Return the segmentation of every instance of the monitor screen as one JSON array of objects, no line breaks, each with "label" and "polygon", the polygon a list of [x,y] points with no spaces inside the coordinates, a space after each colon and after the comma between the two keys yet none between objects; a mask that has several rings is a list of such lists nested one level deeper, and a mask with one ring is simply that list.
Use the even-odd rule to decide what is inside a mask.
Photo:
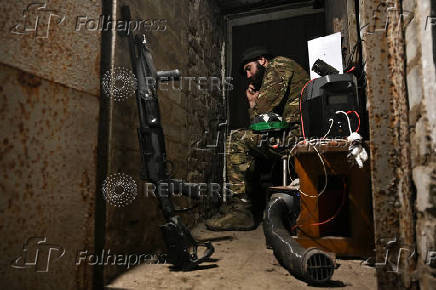
[{"label": "monitor screen", "polygon": [[342,94],[338,95],[332,95],[328,96],[328,97],[327,101],[329,105],[331,105],[342,104],[347,103],[348,99],[348,95],[346,94]]}]

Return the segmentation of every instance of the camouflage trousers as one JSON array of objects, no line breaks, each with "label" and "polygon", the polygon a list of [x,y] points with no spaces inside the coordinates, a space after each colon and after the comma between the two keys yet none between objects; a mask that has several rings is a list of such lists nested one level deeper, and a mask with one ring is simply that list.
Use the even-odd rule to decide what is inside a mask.
[{"label": "camouflage trousers", "polygon": [[226,148],[227,155],[226,156],[226,165],[229,188],[232,194],[246,197],[248,193],[247,187],[247,183],[256,176],[255,160],[254,153],[256,152],[263,155],[265,149],[261,149],[260,145],[262,141],[262,135],[258,134],[254,134],[251,130],[240,129],[238,130],[233,130],[230,135],[227,141]]},{"label": "camouflage trousers", "polygon": [[[247,182],[256,177],[255,159],[254,154],[255,153],[265,156],[267,153],[264,146],[260,146],[265,139],[263,134],[255,134],[250,130],[240,129],[238,130],[232,130],[227,140],[226,147],[226,164],[228,187],[231,191],[232,194],[246,196],[247,192]],[[287,136],[291,138],[298,138],[300,135],[300,128],[293,128]]]}]

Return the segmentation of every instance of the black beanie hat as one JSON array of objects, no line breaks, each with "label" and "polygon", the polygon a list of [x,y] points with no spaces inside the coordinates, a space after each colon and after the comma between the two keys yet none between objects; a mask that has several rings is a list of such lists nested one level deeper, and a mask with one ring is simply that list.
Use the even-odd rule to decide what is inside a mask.
[{"label": "black beanie hat", "polygon": [[243,68],[244,65],[252,61],[256,60],[260,57],[271,57],[272,55],[269,50],[265,47],[261,46],[255,46],[247,49],[243,52],[242,57],[240,64],[240,71],[242,74],[244,73]]}]

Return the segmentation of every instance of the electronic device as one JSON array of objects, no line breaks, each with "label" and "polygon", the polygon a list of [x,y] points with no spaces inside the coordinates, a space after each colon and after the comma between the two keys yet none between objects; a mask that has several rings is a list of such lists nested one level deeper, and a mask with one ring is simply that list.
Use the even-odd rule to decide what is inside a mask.
[{"label": "electronic device", "polygon": [[[360,119],[359,115],[363,112],[363,108],[358,96],[357,83],[356,78],[351,74],[333,74],[312,80],[304,89],[301,101],[302,127],[306,138],[311,137],[326,137],[330,138],[343,137],[347,137],[352,133],[349,128],[348,119],[350,122],[351,131],[358,131],[360,124]],[[338,114],[338,112],[343,112],[343,114]]]}]

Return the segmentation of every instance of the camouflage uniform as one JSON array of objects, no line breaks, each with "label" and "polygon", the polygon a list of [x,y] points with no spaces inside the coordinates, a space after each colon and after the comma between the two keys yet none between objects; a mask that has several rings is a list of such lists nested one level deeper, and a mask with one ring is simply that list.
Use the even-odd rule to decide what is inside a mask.
[{"label": "camouflage uniform", "polygon": [[[252,122],[254,117],[262,113],[274,112],[282,116],[284,121],[289,122],[299,122],[300,117],[299,106],[299,97],[302,89],[309,78],[307,72],[298,64],[293,60],[280,56],[273,59],[267,64],[261,87],[255,106],[249,109],[250,118]],[[253,162],[254,158],[249,152],[252,150],[260,150],[257,146],[260,142],[261,135],[255,134],[250,130],[239,129],[241,130],[232,131],[228,139],[226,148],[227,156],[227,175],[231,190],[233,194],[244,195],[246,192],[245,180],[246,182],[248,170]],[[291,132],[299,136],[301,131],[298,129]]]}]

